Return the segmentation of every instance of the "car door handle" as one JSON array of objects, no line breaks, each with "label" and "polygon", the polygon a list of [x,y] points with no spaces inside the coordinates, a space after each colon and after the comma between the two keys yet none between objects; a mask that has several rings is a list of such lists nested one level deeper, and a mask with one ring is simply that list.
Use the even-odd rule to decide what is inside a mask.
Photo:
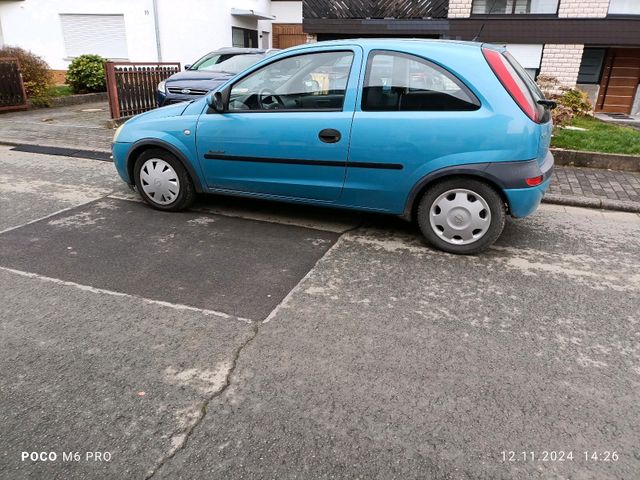
[{"label": "car door handle", "polygon": [[327,143],[336,143],[340,141],[341,135],[339,131],[334,129],[324,129],[319,132],[319,138],[322,142]]}]

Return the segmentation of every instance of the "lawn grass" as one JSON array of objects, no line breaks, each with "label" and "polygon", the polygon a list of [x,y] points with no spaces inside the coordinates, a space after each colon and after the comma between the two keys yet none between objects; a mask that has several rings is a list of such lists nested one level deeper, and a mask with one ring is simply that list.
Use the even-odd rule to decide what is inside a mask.
[{"label": "lawn grass", "polygon": [[551,145],[555,147],[575,150],[623,154],[640,154],[640,130],[626,126],[609,123],[590,117],[576,117],[571,121],[572,126],[584,128],[588,131],[579,131],[560,128],[555,127]]},{"label": "lawn grass", "polygon": [[51,98],[52,97],[62,97],[71,95],[74,93],[69,85],[55,85],[49,90]]}]

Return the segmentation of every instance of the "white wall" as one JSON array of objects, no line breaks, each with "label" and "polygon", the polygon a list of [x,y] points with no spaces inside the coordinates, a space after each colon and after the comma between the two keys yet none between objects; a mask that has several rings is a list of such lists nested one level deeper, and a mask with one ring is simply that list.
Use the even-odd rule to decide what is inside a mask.
[{"label": "white wall", "polygon": [[263,31],[271,32],[271,22],[230,15],[231,9],[253,10],[268,15],[270,11],[270,0],[181,0],[180,8],[176,8],[176,0],[158,0],[159,23],[162,53],[163,61],[179,61],[183,65],[192,63],[203,55],[219,48],[232,46],[232,26],[257,30],[259,35]]},{"label": "white wall", "polygon": [[[129,61],[157,61],[157,53],[152,0],[25,0],[20,2],[0,2],[0,26],[5,44],[20,46],[44,57],[52,69],[66,69],[70,60],[66,55],[59,14],[124,14],[128,56]],[[162,57],[162,61],[178,61],[184,64],[191,63],[206,53],[219,48],[231,46],[231,25],[261,31],[271,32],[271,22],[230,15],[231,8],[250,10],[270,15],[270,0],[163,0],[157,0]]]},{"label": "white wall", "polygon": [[303,19],[302,14],[302,1],[274,1],[271,2],[271,14],[276,17],[273,23],[302,23]]},{"label": "white wall", "polygon": [[0,2],[0,20],[5,44],[18,46],[30,50],[44,58],[52,69],[66,69],[69,62],[65,49],[59,13],[108,14],[124,14],[129,59],[137,61],[155,61],[156,48],[153,21],[152,0],[127,1],[123,0],[26,0],[19,2]]},{"label": "white wall", "polygon": [[524,69],[536,69],[540,68],[541,61],[542,57],[543,45],[539,44],[505,44],[508,51],[520,64]]}]

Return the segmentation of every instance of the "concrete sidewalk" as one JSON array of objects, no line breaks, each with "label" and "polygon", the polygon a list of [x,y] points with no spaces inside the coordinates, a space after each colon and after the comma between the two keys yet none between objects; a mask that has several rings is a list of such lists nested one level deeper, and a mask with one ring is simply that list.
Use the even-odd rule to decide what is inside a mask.
[{"label": "concrete sidewalk", "polygon": [[[0,115],[0,143],[36,145],[108,152],[114,131],[109,126],[109,108],[106,102],[96,103],[49,109],[43,109],[10,113]],[[548,203],[635,212],[640,212],[640,173],[614,171],[575,167],[564,167],[556,166],[554,180],[544,200]]]},{"label": "concrete sidewalk", "polygon": [[640,173],[576,167],[556,166],[554,172],[554,178],[544,200],[549,203],[624,211],[640,213]]},{"label": "concrete sidewalk", "polygon": [[114,131],[109,126],[109,107],[107,102],[98,102],[55,108],[48,108],[6,113],[0,115],[0,143],[38,145],[72,148],[101,151],[109,151]]}]

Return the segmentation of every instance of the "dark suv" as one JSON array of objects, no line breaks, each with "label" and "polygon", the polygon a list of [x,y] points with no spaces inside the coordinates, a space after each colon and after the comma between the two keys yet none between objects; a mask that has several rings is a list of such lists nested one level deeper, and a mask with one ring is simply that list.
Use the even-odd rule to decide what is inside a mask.
[{"label": "dark suv", "polygon": [[158,107],[170,104],[193,100],[204,95],[239,72],[259,61],[266,55],[276,50],[275,49],[267,50],[248,48],[225,48],[209,53],[198,60],[194,64],[185,66],[185,71],[177,73],[158,84],[156,95]]}]

